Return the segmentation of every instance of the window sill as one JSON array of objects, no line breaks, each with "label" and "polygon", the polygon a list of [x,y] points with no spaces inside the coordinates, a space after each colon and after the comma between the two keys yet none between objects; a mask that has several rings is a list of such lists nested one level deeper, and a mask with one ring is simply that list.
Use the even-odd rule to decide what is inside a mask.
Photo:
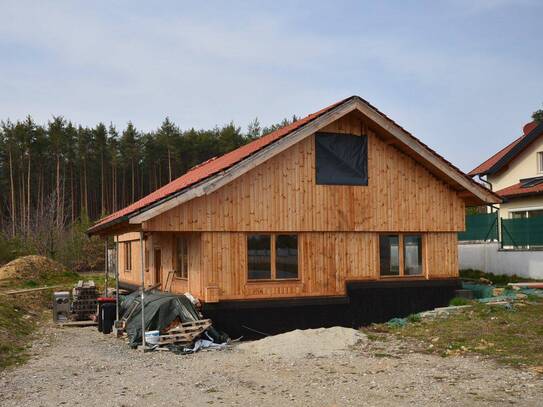
[{"label": "window sill", "polygon": [[188,281],[188,277],[182,277],[174,276],[174,279],[177,280]]},{"label": "window sill", "polygon": [[247,285],[248,284],[269,283],[301,283],[301,279],[297,278],[295,279],[256,279],[246,280]]},{"label": "window sill", "polygon": [[424,279],[427,277],[423,274],[418,274],[416,275],[384,275],[386,276],[380,275],[379,278],[382,279]]}]

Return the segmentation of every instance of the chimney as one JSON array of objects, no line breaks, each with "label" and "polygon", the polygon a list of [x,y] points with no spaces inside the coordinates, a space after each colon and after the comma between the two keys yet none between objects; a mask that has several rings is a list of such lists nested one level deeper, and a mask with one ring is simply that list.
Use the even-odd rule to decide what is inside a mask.
[{"label": "chimney", "polygon": [[532,130],[536,128],[538,124],[536,121],[532,121],[532,122],[525,124],[523,128],[523,133],[524,135],[528,135]]}]

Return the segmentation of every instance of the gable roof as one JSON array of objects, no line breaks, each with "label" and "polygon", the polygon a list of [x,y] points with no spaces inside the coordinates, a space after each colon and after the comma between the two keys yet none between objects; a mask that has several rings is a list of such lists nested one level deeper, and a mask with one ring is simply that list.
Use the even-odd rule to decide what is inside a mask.
[{"label": "gable roof", "polygon": [[486,175],[493,174],[497,172],[510,162],[530,145],[534,141],[543,134],[543,123],[538,123],[533,122],[528,124],[524,127],[524,134],[520,137],[485,161],[467,174],[471,176],[480,175]]},{"label": "gable roof", "polygon": [[466,190],[481,202],[500,202],[500,197],[473,180],[453,165],[360,97],[352,96],[336,103],[249,143],[220,157],[213,158],[193,168],[183,175],[130,205],[101,219],[87,231],[91,235],[123,222],[140,223],[186,201],[214,191],[249,170],[253,166],[263,162],[335,120],[355,110],[359,110],[398,139],[400,143],[412,151],[450,181],[459,185],[459,190]]}]

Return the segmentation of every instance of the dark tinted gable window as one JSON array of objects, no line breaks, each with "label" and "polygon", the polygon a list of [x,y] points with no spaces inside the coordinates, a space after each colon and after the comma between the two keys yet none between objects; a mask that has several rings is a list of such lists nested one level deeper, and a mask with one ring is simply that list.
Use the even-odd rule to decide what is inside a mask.
[{"label": "dark tinted gable window", "polygon": [[271,235],[248,235],[247,240],[248,266],[248,280],[265,279],[271,279]]},{"label": "dark tinted gable window", "polygon": [[367,137],[347,134],[329,133],[318,133],[315,135],[316,155],[316,183],[323,185],[368,185],[367,163],[368,159],[367,144]]}]

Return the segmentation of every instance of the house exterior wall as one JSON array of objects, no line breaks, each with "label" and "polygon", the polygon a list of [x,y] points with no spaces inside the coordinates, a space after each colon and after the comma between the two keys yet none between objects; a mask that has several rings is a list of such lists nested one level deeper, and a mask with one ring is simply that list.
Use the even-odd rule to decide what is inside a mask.
[{"label": "house exterior wall", "polygon": [[523,210],[529,211],[530,210],[543,210],[543,195],[535,196],[521,197],[509,200],[499,205],[499,216],[502,218],[508,219],[512,217],[512,212]]},{"label": "house exterior wall", "polygon": [[[370,129],[368,133],[368,186],[341,186],[317,185],[315,181],[315,147],[314,136],[309,137],[209,195],[197,198],[170,210],[144,223],[144,229],[150,231],[343,231],[429,231],[456,232],[464,229],[464,202],[451,187],[431,174],[426,168],[393,146],[385,142]],[[362,122],[351,115],[334,122],[322,131],[347,133],[361,135],[363,126]]]},{"label": "house exterior wall", "polygon": [[[491,183],[494,191],[498,191],[509,186],[519,183],[520,179],[543,176],[543,173],[538,171],[537,152],[543,152],[543,137],[542,137],[521,153],[502,170],[496,174],[487,176],[488,181]],[[512,197],[508,199],[503,203],[495,206],[499,207],[499,216],[502,218],[511,218],[511,212],[520,209],[543,209],[543,194],[537,196],[523,197]]]},{"label": "house exterior wall", "polygon": [[520,179],[534,177],[543,175],[543,173],[538,173],[537,160],[537,152],[543,152],[543,136],[540,139],[535,141],[512,161],[506,167],[496,174],[488,176],[488,180],[492,183],[494,192],[518,183]]},{"label": "house exterior wall", "polygon": [[[126,233],[115,236],[115,239],[118,243],[118,263],[119,281],[132,285],[141,285],[141,268],[140,235],[136,232],[129,232],[131,233]],[[126,244],[131,246],[131,266],[130,271],[127,267],[128,262],[125,249]],[[146,282],[148,285],[152,281],[146,276]]]},{"label": "house exterior wall", "polygon": [[[310,136],[214,192],[192,200],[153,218],[142,225],[147,237],[147,244],[150,251],[160,248],[162,255],[162,282],[174,267],[174,236],[180,232],[191,236],[189,247],[189,280],[173,280],[172,292],[188,292],[207,302],[233,300],[345,295],[347,281],[373,281],[396,278],[381,278],[379,272],[379,233],[421,233],[423,240],[423,275],[397,278],[416,280],[456,278],[458,274],[457,247],[457,232],[464,229],[464,202],[452,188],[380,135],[381,130],[369,128],[358,116],[350,114],[324,128],[322,132],[336,132],[368,136],[368,186],[317,185],[315,181],[315,136]],[[279,232],[298,234],[298,279],[291,281],[268,281],[256,282],[247,280],[247,234]],[[153,258],[151,254],[149,284],[155,283]]]}]

